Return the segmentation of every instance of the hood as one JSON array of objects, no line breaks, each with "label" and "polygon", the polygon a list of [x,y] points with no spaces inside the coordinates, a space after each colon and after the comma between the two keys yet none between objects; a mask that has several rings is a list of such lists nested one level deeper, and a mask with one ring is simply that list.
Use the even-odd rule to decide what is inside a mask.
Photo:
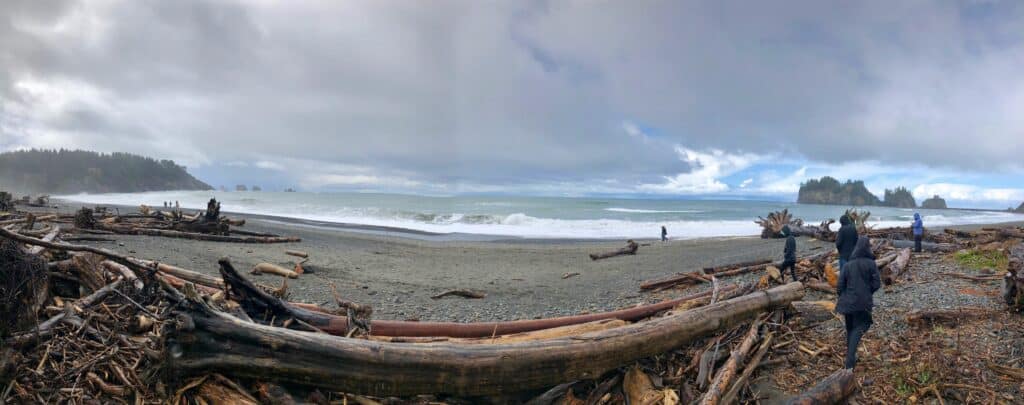
[{"label": "hood", "polygon": [[919,213],[915,213],[914,215],[914,219],[917,220],[921,220],[921,217]]},{"label": "hood", "polygon": [[875,256],[871,250],[870,241],[867,236],[862,236],[858,238],[858,239],[855,247],[850,257],[850,260],[853,260],[861,258],[866,258],[874,260]]},{"label": "hood", "polygon": [[782,235],[785,236],[789,236],[791,231],[788,225],[784,225],[781,231]]},{"label": "hood", "polygon": [[839,221],[841,225],[849,225],[851,221],[850,220],[849,216],[844,214],[840,217]]}]

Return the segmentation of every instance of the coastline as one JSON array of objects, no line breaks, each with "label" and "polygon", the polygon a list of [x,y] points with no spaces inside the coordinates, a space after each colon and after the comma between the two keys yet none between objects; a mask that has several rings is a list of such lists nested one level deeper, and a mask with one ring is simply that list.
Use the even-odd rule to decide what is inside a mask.
[{"label": "coastline", "polygon": [[[333,282],[343,298],[373,306],[378,319],[417,319],[425,321],[482,321],[528,319],[606,311],[693,293],[711,288],[706,284],[655,293],[639,293],[641,281],[712,266],[762,259],[781,260],[784,239],[763,240],[755,236],[700,238],[664,241],[652,239],[637,240],[642,246],[637,254],[592,262],[587,254],[621,248],[624,240],[590,239],[536,239],[466,235],[439,235],[409,230],[322,223],[284,218],[232,213],[229,217],[246,220],[245,230],[301,237],[302,242],[265,245],[224,243],[129,235],[110,235],[115,242],[86,242],[136,257],[158,261],[218,276],[217,260],[225,256],[246,273],[258,263],[267,262],[292,267],[295,261],[283,251],[291,249],[309,252],[310,260],[303,266],[313,272],[287,281],[290,299],[335,307],[330,286]],[[435,300],[429,297],[451,289],[468,289],[486,293],[485,299],[448,298]],[[833,244],[800,237],[797,244],[801,255],[833,248]],[[257,282],[278,287],[283,280],[276,276],[246,275]],[[73,212],[85,204],[53,200],[62,212]],[[753,280],[754,275],[729,278],[729,284]],[[988,224],[956,226],[962,230],[993,225]],[[119,206],[119,211],[135,212],[135,207]],[[580,274],[562,279],[567,272]]]}]

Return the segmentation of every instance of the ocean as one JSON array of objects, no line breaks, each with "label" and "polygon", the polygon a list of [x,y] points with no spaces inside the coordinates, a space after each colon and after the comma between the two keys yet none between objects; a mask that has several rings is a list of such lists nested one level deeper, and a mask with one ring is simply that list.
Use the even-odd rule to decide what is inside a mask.
[{"label": "ocean", "polygon": [[[178,201],[183,209],[204,209],[211,196],[222,202],[222,211],[337,223],[399,228],[434,233],[451,233],[536,238],[608,239],[635,238],[660,238],[660,226],[666,226],[671,239],[757,235],[761,229],[753,222],[757,217],[786,208],[807,223],[816,224],[827,218],[838,218],[847,207],[759,201],[687,200],[600,198],[492,196],[423,196],[371,193],[321,193],[174,191],[137,193],[65,195],[54,197],[80,203],[136,206],[140,204],[161,208],[164,201]],[[926,226],[936,226],[1024,221],[1024,215],[997,211],[905,209],[882,207],[863,207],[871,212],[870,223],[877,227],[908,226],[915,211],[922,214]]]}]

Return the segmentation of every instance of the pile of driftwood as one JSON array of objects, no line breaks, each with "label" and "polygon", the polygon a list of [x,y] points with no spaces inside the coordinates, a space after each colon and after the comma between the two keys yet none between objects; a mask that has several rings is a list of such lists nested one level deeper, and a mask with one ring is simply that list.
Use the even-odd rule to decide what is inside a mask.
[{"label": "pile of driftwood", "polygon": [[[373,309],[336,297],[340,310],[290,302],[273,290],[250,282],[225,259],[220,261],[220,278],[91,247],[33,237],[16,230],[0,229],[0,271],[5,275],[2,296],[10,321],[0,334],[4,355],[0,372],[0,401],[37,402],[122,402],[219,403],[230,400],[244,403],[306,401],[317,403],[352,400],[361,403],[377,403],[373,397],[402,402],[465,402],[487,397],[490,401],[548,403],[558,401],[602,403],[730,403],[750,397],[749,384],[756,369],[772,365],[771,352],[784,309],[804,295],[803,285],[724,285],[704,293],[625,310],[558,318],[504,322],[464,323],[386,321],[371,319]],[[854,391],[853,378],[840,372],[823,387],[804,394],[814,403],[837,403]]]},{"label": "pile of driftwood", "polygon": [[0,226],[23,224],[30,229],[35,223],[68,224],[64,231],[79,234],[77,240],[92,241],[104,241],[103,235],[117,234],[155,236],[219,242],[246,243],[279,243],[300,242],[301,238],[245,231],[235,228],[244,226],[245,220],[234,220],[220,215],[220,203],[211,198],[206,211],[199,211],[190,215],[179,209],[168,211],[158,211],[142,205],[138,213],[121,215],[105,209],[80,208],[74,215],[40,212],[9,212],[0,222]]},{"label": "pile of driftwood", "polygon": [[820,240],[831,241],[835,240],[835,232],[831,231],[830,226],[836,221],[832,219],[825,220],[820,225],[805,225],[802,219],[793,218],[792,214],[786,208],[781,211],[772,212],[765,218],[759,217],[754,222],[762,227],[761,238],[767,239],[784,237],[782,231],[784,226],[789,226],[791,233],[795,236],[806,236],[815,238]]}]

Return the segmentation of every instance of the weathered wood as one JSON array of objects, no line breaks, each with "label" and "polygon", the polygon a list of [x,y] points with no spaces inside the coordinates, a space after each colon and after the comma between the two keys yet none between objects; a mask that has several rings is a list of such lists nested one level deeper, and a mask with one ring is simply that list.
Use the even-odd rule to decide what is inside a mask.
[{"label": "weathered wood", "polygon": [[285,250],[285,254],[288,255],[302,258],[306,258],[310,257],[308,253],[304,251],[292,250]]},{"label": "weathered wood", "polygon": [[896,282],[902,275],[908,266],[911,256],[910,248],[905,248],[896,254],[895,259],[882,269],[880,275],[883,283],[890,285]]},{"label": "weathered wood", "polygon": [[[949,243],[944,243],[922,242],[922,250],[929,252],[953,252],[959,249],[959,246]],[[897,249],[910,248],[914,248],[914,240],[892,240],[892,246]]]},{"label": "weathered wood", "polygon": [[295,237],[234,236],[229,236],[217,234],[210,234],[194,232],[185,232],[174,230],[156,229],[117,225],[96,225],[101,227],[101,229],[111,231],[120,234],[136,235],[155,236],[186,239],[204,241],[261,244],[282,243],[301,242],[301,238]]},{"label": "weathered wood", "polygon": [[635,255],[638,249],[639,245],[632,240],[627,240],[627,246],[623,248],[614,251],[601,253],[591,254],[588,256],[593,260],[597,260],[609,258],[618,256],[623,255]]},{"label": "weathered wood", "polygon": [[732,264],[718,266],[706,267],[702,269],[705,274],[716,274],[728,270],[754,266],[769,264],[774,261],[771,259],[759,259],[749,261]]},{"label": "weathered wood", "polygon": [[[451,337],[474,338],[519,333],[609,319],[618,319],[626,321],[636,321],[673,308],[687,301],[703,298],[712,295],[710,290],[688,296],[647,305],[608,312],[542,319],[501,322],[456,323],[452,322],[418,322],[383,320],[372,320],[370,335],[381,336],[430,337]],[[239,275],[227,259],[221,259],[221,272],[227,284],[231,286],[234,296],[252,316],[262,316],[269,313],[281,319],[292,317],[314,326],[330,334],[343,336],[347,334],[348,321],[346,317],[315,311],[307,307],[283,301],[270,295]],[[726,286],[721,290],[728,291],[738,288],[734,286]]]},{"label": "weathered wood", "polygon": [[452,289],[430,297],[434,300],[449,296],[455,296],[472,299],[481,299],[486,297],[485,293],[463,289]]},{"label": "weathered wood", "polygon": [[906,319],[908,323],[920,325],[935,322],[955,322],[967,318],[975,318],[979,316],[991,313],[991,311],[985,308],[976,308],[968,307],[966,308],[927,310],[919,310],[913,311],[907,314]]},{"label": "weathered wood", "polygon": [[751,325],[747,334],[736,350],[732,351],[729,358],[716,374],[708,390],[699,402],[702,405],[714,405],[720,403],[721,398],[726,392],[728,387],[737,373],[739,368],[745,361],[746,357],[757,341],[759,336],[760,320],[755,320]]},{"label": "weathered wood", "polygon": [[[51,242],[59,235],[61,231],[60,227],[55,225],[50,232],[45,235],[41,240],[47,242]],[[33,246],[26,250],[30,254],[34,255],[42,253],[45,247],[41,246]]]},{"label": "weathered wood", "polygon": [[768,310],[778,308],[802,297],[804,289],[799,282],[736,298],[686,312],[621,327],[578,336],[508,344],[463,345],[443,342],[423,344],[387,343],[290,330],[246,322],[209,308],[197,301],[189,301],[176,311],[177,320],[163,331],[166,369],[178,377],[219,371],[236,376],[376,396],[405,396],[429,393],[465,396],[499,395],[544,388],[571,381],[596,378],[609,370],[655,354],[664,353],[713,332],[734,326]]},{"label": "weathered wood", "polygon": [[773,336],[772,332],[768,332],[762,341],[758,350],[744,368],[742,373],[736,380],[728,391],[722,398],[720,402],[723,404],[730,405],[735,403],[739,397],[739,392],[753,373],[760,365],[763,358],[771,347],[773,340]]},{"label": "weathered wood", "polygon": [[260,263],[255,265],[251,273],[254,274],[271,274],[294,279],[300,276],[295,271],[270,263]]},{"label": "weathered wood", "polygon": [[840,369],[827,377],[809,390],[789,400],[787,403],[791,405],[827,405],[842,404],[855,392],[857,384],[852,370],[848,369]]}]

